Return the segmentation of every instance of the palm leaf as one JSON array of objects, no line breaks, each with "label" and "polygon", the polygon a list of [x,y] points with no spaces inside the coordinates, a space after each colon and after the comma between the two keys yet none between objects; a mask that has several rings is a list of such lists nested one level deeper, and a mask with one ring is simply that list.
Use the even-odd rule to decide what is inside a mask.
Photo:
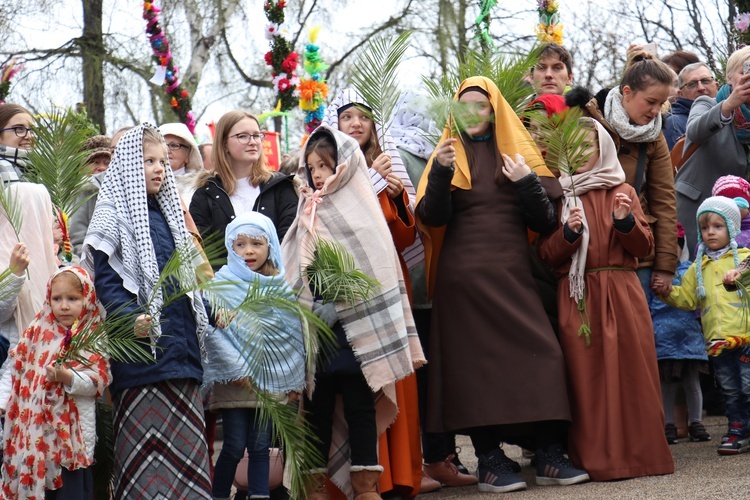
[{"label": "palm leaf", "polygon": [[112,405],[104,401],[102,397],[96,400],[96,430],[97,438],[94,453],[94,463],[92,467],[94,482],[93,486],[94,490],[94,498],[99,499],[107,499],[112,498],[114,490],[114,469],[115,457],[114,418]]},{"label": "palm leaf", "polygon": [[0,209],[2,212],[2,216],[6,218],[14,231],[16,238],[20,241],[20,234],[23,223],[23,210],[17,188],[16,190],[17,183],[4,183],[0,188]]},{"label": "palm leaf", "polygon": [[10,298],[15,294],[8,278],[10,277],[13,272],[11,268],[7,268],[0,273],[0,301],[6,300]]},{"label": "palm leaf", "polygon": [[378,281],[357,270],[353,256],[338,242],[328,240],[321,238],[315,238],[312,261],[305,270],[311,289],[315,295],[320,295],[324,303],[331,303],[342,302],[348,305],[353,305],[370,298],[380,285]]},{"label": "palm leaf", "polygon": [[383,137],[379,137],[381,149],[385,151],[384,137],[390,126],[390,120],[401,94],[398,86],[397,75],[401,60],[410,43],[411,32],[405,31],[396,38],[391,40],[383,38],[377,38],[371,41],[361,54],[352,69],[351,83],[361,95],[371,109],[373,121],[382,127]]},{"label": "palm leaf", "polygon": [[35,136],[34,148],[29,152],[29,164],[25,173],[30,181],[45,185],[50,195],[53,204],[58,207],[69,216],[76,212],[89,198],[80,195],[89,178],[90,171],[86,163],[87,152],[83,150],[84,143],[91,134],[92,129],[80,115],[71,110],[56,108],[49,113],[38,117],[33,128]]}]

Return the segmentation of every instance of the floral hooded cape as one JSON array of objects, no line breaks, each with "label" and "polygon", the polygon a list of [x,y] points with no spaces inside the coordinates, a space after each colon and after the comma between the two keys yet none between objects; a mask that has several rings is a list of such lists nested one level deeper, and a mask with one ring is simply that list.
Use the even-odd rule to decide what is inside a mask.
[{"label": "floral hooded cape", "polygon": [[[45,367],[54,362],[72,337],[94,329],[102,319],[102,308],[97,299],[92,280],[81,267],[68,267],[56,272],[48,282],[46,299],[42,309],[23,334],[17,346],[10,352],[9,359],[12,376],[12,392],[8,403],[4,433],[4,452],[2,474],[2,490],[5,498],[45,499],[45,490],[55,490],[62,486],[61,472],[63,467],[69,470],[85,468],[93,464],[84,442],[76,400],[65,389],[63,383],[47,381]],[[61,273],[72,273],[80,280],[83,290],[83,308],[80,316],[71,328],[66,328],[55,319],[50,305],[51,283]],[[78,363],[70,363],[69,368],[89,376],[96,385],[98,396],[102,393],[109,382],[110,376],[107,359],[100,354],[88,353],[86,357],[90,365],[85,367]]]}]

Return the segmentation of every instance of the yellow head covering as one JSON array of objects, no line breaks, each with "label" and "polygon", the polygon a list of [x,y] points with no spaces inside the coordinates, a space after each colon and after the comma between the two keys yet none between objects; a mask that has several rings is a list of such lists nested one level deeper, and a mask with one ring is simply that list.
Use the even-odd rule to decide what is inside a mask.
[{"label": "yellow head covering", "polygon": [[[524,157],[527,165],[540,177],[554,177],[546,166],[539,150],[519,118],[511,107],[504,99],[496,85],[490,79],[481,76],[469,77],[462,82],[454,98],[457,102],[462,92],[471,87],[478,87],[487,92],[489,101],[494,113],[494,129],[495,141],[500,152],[514,158],[516,153]],[[422,234],[425,248],[427,283],[429,296],[433,292],[438,258],[446,226],[436,228],[424,226],[417,216],[417,224]],[[460,140],[453,144],[456,151],[455,171],[451,183],[451,188],[468,190],[472,188],[469,164],[463,142]],[[424,171],[417,190],[417,206],[424,196],[435,155],[433,151]],[[446,124],[440,142],[444,141],[451,137],[450,127]]]}]

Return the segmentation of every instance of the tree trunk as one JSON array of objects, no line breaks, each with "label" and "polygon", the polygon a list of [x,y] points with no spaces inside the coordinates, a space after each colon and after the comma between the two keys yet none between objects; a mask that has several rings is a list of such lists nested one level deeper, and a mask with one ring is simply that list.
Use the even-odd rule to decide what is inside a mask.
[{"label": "tree trunk", "polygon": [[83,95],[88,118],[100,128],[101,133],[106,133],[104,95],[103,59],[105,54],[105,50],[102,33],[102,0],[82,0],[83,8],[83,34],[78,43],[81,48],[83,72]]},{"label": "tree trunk", "polygon": [[469,42],[467,39],[466,21],[467,5],[467,0],[459,0],[458,13],[458,17],[456,23],[458,29],[457,33],[458,37],[458,52],[459,56],[467,55]]}]

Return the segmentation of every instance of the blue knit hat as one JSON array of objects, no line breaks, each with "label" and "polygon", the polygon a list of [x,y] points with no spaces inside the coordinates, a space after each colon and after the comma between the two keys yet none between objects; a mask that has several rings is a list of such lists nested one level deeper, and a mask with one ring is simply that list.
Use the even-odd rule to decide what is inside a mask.
[{"label": "blue knit hat", "polygon": [[[735,268],[739,266],[739,258],[736,239],[740,232],[741,224],[741,216],[739,208],[736,202],[732,199],[722,196],[713,196],[704,200],[699,207],[696,217],[696,221],[698,222],[702,214],[707,213],[714,213],[722,217],[725,221],[730,239],[730,247],[733,253]],[[696,289],[696,294],[700,299],[705,298],[706,294],[702,274],[702,258],[706,248],[705,242],[703,242],[699,223],[697,223],[697,234],[699,244],[695,262],[696,262],[696,274],[698,285]]]}]

